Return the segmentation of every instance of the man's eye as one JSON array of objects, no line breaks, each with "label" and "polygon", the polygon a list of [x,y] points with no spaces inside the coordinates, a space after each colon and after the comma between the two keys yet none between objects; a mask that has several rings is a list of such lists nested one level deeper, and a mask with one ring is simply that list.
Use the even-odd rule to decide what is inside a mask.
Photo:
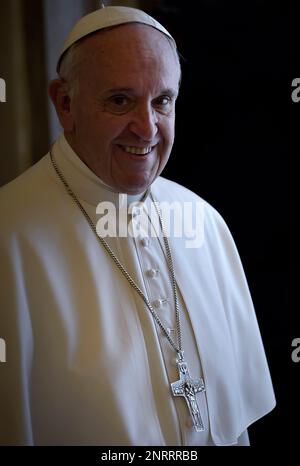
[{"label": "man's eye", "polygon": [[127,97],[123,95],[115,95],[117,96],[112,96],[111,99],[110,99],[113,104],[120,107],[126,105],[126,104],[128,101]]},{"label": "man's eye", "polygon": [[125,113],[131,109],[132,104],[132,100],[128,97],[125,95],[120,95],[114,95],[108,98],[105,105],[106,110],[113,113],[120,114]]},{"label": "man's eye", "polygon": [[172,110],[173,106],[173,100],[170,96],[166,95],[164,95],[155,99],[154,104],[155,107],[159,110],[163,112],[169,113]]},{"label": "man's eye", "polygon": [[157,99],[156,100],[157,104],[164,106],[169,105],[171,102],[171,98],[168,96],[161,96]]},{"label": "man's eye", "polygon": [[167,105],[172,103],[172,99],[168,96],[163,96],[161,100],[163,105]]}]

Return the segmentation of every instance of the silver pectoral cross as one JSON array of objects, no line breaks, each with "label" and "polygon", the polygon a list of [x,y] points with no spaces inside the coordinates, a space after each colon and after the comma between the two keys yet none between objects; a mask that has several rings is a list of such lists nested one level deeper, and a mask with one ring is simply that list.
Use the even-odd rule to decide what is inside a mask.
[{"label": "silver pectoral cross", "polygon": [[184,359],[183,352],[180,352],[177,361],[177,365],[179,372],[180,380],[177,381],[171,384],[172,392],[174,396],[183,396],[188,406],[188,408],[192,418],[194,427],[197,432],[204,431],[204,427],[199,408],[196,397],[196,394],[200,392],[205,391],[204,383],[202,378],[196,379],[193,380],[190,376],[187,364]]}]

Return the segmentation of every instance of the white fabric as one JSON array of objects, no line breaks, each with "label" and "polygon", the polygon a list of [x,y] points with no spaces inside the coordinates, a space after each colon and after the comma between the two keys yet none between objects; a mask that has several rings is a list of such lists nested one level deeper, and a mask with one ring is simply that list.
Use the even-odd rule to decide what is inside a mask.
[{"label": "white fabric", "polygon": [[[95,236],[57,178],[47,155],[36,165],[0,191],[0,214],[2,223],[0,237],[1,296],[0,337],[6,340],[7,362],[1,364],[0,405],[0,444],[24,444],[171,445],[218,445],[247,444],[246,427],[275,407],[274,394],[251,300],[239,258],[227,227],[213,208],[205,202],[205,234],[203,246],[198,249],[187,249],[183,238],[170,238],[183,310],[182,314],[184,345],[192,377],[204,376],[207,393],[197,395],[206,429],[205,433],[196,434],[187,424],[188,415],[184,400],[171,396],[169,383],[177,379],[177,369],[172,363],[173,352],[157,328],[144,304],[99,245]],[[132,275],[152,300],[158,296],[172,298],[162,251],[157,239],[150,239],[150,244],[145,248],[138,238],[109,238],[110,243]],[[116,201],[116,194],[105,187],[99,180],[73,153],[62,136],[53,148],[57,160],[83,204],[96,222],[95,207],[102,199]],[[182,187],[160,177],[152,185],[153,196],[160,201],[200,201],[199,197]],[[167,327],[174,328],[174,311],[171,301],[157,310]],[[161,271],[158,279],[151,279],[146,271],[153,266]]]},{"label": "white fabric", "polygon": [[70,46],[79,40],[93,32],[110,27],[128,23],[132,23],[134,22],[148,25],[160,31],[169,37],[175,42],[170,34],[160,23],[143,11],[138,9],[128,7],[116,6],[109,6],[95,11],[81,18],[67,36],[59,56],[57,68],[59,70],[59,64],[62,56]]}]

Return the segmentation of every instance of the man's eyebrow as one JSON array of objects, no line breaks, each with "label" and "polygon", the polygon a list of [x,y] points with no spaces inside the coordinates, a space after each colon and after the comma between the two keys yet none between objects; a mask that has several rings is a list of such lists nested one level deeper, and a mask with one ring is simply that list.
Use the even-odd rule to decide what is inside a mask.
[{"label": "man's eyebrow", "polygon": [[[112,94],[126,92],[134,94],[135,92],[136,91],[132,88],[121,87],[119,88],[111,88],[106,91],[105,94]],[[163,89],[159,94],[160,95],[165,95],[163,94],[169,95],[172,97],[177,97],[178,93],[178,91],[177,89],[169,88],[165,88],[167,89]]]},{"label": "man's eyebrow", "polygon": [[112,88],[107,90],[106,93],[109,94],[125,92],[128,92],[133,93],[135,89],[131,88],[121,87],[123,88]]},{"label": "man's eyebrow", "polygon": [[178,90],[171,88],[167,88],[163,90],[162,90],[161,94],[165,94],[170,96],[173,97],[177,97],[178,95]]}]

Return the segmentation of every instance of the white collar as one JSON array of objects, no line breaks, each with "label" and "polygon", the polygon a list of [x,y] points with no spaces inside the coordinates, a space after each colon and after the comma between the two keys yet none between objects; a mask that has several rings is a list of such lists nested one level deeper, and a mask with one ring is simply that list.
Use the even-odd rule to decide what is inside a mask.
[{"label": "white collar", "polygon": [[[141,201],[144,195],[144,193],[126,196],[122,193],[117,192],[111,187],[102,181],[79,157],[74,151],[65,138],[64,134],[61,134],[53,146],[52,150],[57,163],[59,167],[71,188],[75,193],[78,198],[96,207],[100,202],[105,201],[113,202],[116,206],[120,200],[127,200],[127,204],[134,202]],[[123,197],[119,197],[120,193]]]}]

